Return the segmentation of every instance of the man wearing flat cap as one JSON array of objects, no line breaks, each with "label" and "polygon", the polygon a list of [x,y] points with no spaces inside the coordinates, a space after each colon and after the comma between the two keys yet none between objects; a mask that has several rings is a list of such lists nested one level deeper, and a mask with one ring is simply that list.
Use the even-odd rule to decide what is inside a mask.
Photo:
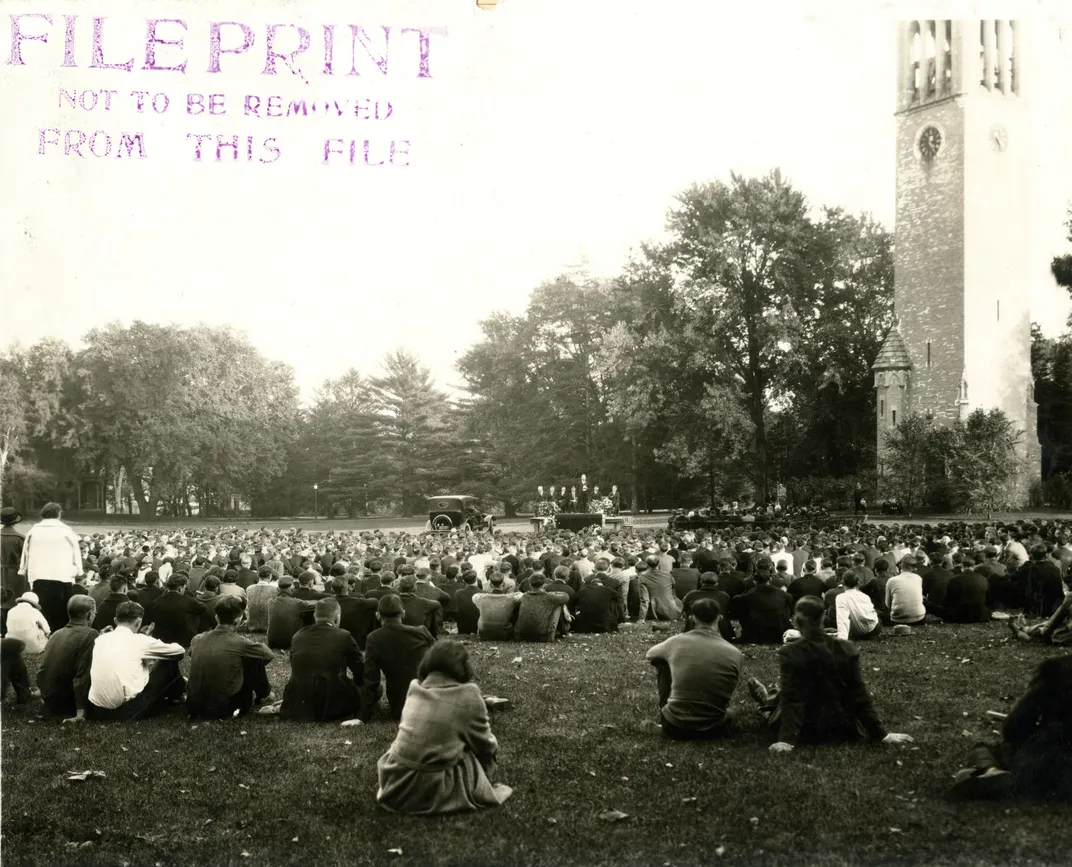
[{"label": "man wearing flat cap", "polygon": [[26,577],[18,574],[25,540],[23,534],[14,527],[22,521],[22,515],[13,507],[0,508],[0,586],[10,591],[13,600],[30,590],[29,582]]}]

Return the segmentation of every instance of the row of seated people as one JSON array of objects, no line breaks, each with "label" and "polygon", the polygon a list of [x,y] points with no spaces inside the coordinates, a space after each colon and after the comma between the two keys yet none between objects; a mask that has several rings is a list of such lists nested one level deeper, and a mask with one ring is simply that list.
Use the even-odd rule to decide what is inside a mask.
[{"label": "row of seated people", "polygon": [[[273,702],[266,666],[278,656],[269,646],[243,632],[247,622],[246,601],[236,596],[221,596],[213,607],[213,629],[193,634],[186,643],[154,636],[155,625],[145,623],[146,612],[139,603],[126,599],[113,608],[111,622],[103,625],[93,598],[82,593],[68,600],[69,624],[50,635],[41,653],[36,682],[47,713],[74,724],[88,719],[129,721],[151,716],[183,702],[191,719],[224,719],[248,713],[256,704],[293,721],[322,721],[373,717],[384,694],[391,718],[399,719],[409,686],[426,652],[436,641],[426,628],[404,625],[401,597],[393,593],[371,602],[376,625],[360,647],[351,632],[341,627],[340,597],[330,596],[308,603],[311,624],[298,627],[288,642],[290,675],[280,700]],[[3,651],[4,693],[12,686],[20,703],[25,703],[31,693],[21,640],[6,637]],[[189,656],[189,678],[180,673],[179,662]]]}]

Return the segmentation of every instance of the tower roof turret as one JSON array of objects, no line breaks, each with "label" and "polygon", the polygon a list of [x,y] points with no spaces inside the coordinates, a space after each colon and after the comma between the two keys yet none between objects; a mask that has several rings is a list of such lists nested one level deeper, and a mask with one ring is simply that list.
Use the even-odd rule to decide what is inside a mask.
[{"label": "tower roof turret", "polygon": [[905,346],[904,341],[898,327],[894,326],[888,333],[878,354],[875,362],[872,366],[872,370],[908,370],[912,368],[912,362]]}]

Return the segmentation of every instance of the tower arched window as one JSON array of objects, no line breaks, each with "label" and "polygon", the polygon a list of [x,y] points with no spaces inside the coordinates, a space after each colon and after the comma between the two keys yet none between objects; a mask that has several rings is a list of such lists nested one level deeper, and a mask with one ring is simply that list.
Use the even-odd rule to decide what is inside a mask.
[{"label": "tower arched window", "polygon": [[938,48],[944,60],[941,69],[941,79],[938,92],[939,96],[952,93],[953,89],[952,51],[953,41],[951,20],[938,22],[940,33]]},{"label": "tower arched window", "polygon": [[932,20],[921,22],[920,27],[921,41],[920,45],[921,49],[920,61],[922,71],[920,96],[922,102],[933,98],[938,95],[938,86],[936,56],[937,52],[936,31],[937,22]]},{"label": "tower arched window", "polygon": [[923,58],[923,42],[919,22],[914,20],[909,29],[909,63],[911,90],[911,103],[917,103],[923,101],[923,72],[921,67]]}]

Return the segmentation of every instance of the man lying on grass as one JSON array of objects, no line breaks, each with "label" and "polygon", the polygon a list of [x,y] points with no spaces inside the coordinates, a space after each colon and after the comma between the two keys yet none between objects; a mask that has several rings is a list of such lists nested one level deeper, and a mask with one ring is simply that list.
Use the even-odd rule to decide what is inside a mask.
[{"label": "man lying on grass", "polygon": [[789,752],[798,744],[853,742],[865,735],[872,741],[893,744],[912,742],[911,735],[887,732],[880,720],[862,678],[858,653],[851,642],[831,637],[823,629],[824,605],[817,597],[805,596],[795,606],[794,625],[802,637],[779,648],[780,680],[779,689],[769,690],[755,678],[749,678],[748,687],[777,740],[770,748],[772,752]]}]

